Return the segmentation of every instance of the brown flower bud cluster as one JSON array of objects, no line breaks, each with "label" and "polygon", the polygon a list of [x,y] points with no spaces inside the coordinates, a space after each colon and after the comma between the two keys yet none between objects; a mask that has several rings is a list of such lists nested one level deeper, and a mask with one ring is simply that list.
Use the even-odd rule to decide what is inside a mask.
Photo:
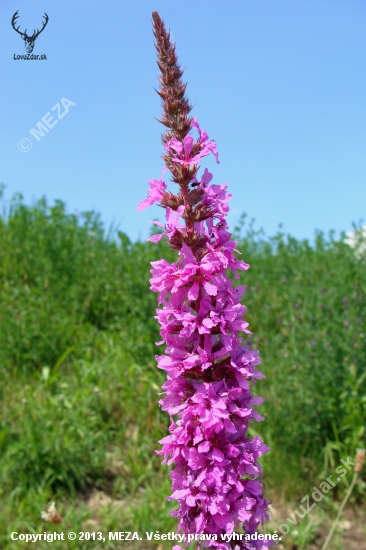
[{"label": "brown flower bud cluster", "polygon": [[[192,108],[185,94],[187,84],[181,81],[183,73],[175,51],[175,45],[170,42],[170,34],[158,13],[154,11],[152,15],[158,66],[160,70],[159,83],[161,88],[157,92],[162,100],[162,115],[160,121],[168,130],[161,135],[164,146],[170,139],[175,138],[182,142],[184,138],[190,131],[192,119],[189,115]],[[208,219],[212,216],[212,209],[203,203],[204,192],[190,183],[196,176],[200,165],[183,165],[172,161],[172,156],[169,151],[165,151],[162,157],[166,166],[172,174],[171,180],[179,185],[181,191],[176,195],[170,192],[165,192],[160,205],[164,208],[168,207],[176,211],[182,205],[186,206],[183,217],[186,223],[186,232],[176,231],[170,242],[171,248],[179,250],[184,243],[191,247],[197,257],[202,257],[205,252],[206,240],[194,230],[194,223]],[[192,157],[200,153],[202,147],[201,143],[195,142],[191,153]]]},{"label": "brown flower bud cluster", "polygon": [[163,114],[160,122],[169,129],[162,137],[163,143],[174,137],[181,140],[189,133],[191,125],[191,119],[188,115],[192,108],[185,96],[186,84],[182,83],[181,78],[183,74],[175,52],[175,45],[170,42],[170,35],[158,13],[155,10],[152,14],[153,22],[153,30],[156,42],[155,43],[157,51],[157,63],[161,72],[159,79],[160,87],[160,91],[157,92],[162,99]]}]

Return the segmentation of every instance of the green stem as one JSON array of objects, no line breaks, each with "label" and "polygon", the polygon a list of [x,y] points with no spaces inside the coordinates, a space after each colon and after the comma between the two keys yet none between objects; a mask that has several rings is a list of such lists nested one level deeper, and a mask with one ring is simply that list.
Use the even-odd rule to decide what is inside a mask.
[{"label": "green stem", "polygon": [[326,539],[321,549],[322,550],[326,550],[331,539],[333,535],[338,523],[341,516],[344,508],[351,494],[358,476],[358,473],[355,473],[349,488],[341,504],[336,518]]}]

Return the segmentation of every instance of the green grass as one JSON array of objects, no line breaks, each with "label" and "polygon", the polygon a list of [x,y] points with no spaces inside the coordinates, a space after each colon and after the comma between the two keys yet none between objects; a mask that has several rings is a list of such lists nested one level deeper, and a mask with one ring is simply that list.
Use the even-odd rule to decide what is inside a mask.
[{"label": "green grass", "polygon": [[[9,543],[9,533],[51,531],[39,515],[50,500],[55,500],[64,520],[56,530],[159,530],[163,533],[174,529],[175,522],[168,512],[175,505],[165,502],[170,487],[168,471],[154,451],[168,430],[169,420],[158,408],[158,394],[165,375],[155,367],[156,342],[159,338],[155,318],[156,296],[149,291],[149,262],[164,257],[173,262],[175,255],[165,244],[131,243],[126,235],[105,236],[99,217],[94,213],[70,216],[60,200],[51,207],[43,199],[32,207],[25,206],[20,197],[15,197],[10,207],[0,218],[0,395],[1,407],[0,436],[0,548],[23,548],[22,543]],[[288,499],[302,498],[310,484],[331,474],[341,458],[353,456],[357,447],[365,447],[366,399],[366,262],[346,244],[318,233],[314,245],[280,234],[270,239],[243,225],[235,231],[244,260],[252,265],[249,271],[241,274],[240,283],[248,285],[244,299],[251,330],[250,344],[260,351],[265,378],[254,390],[267,399],[261,410],[267,419],[250,430],[251,436],[258,432],[273,449],[263,460],[266,490]],[[110,496],[109,504],[96,511],[90,508],[90,498],[97,491]],[[55,548],[99,548],[98,542],[79,543],[52,543]],[[356,487],[355,498],[362,499],[365,487],[363,482]],[[333,491],[332,499],[344,490],[347,479]],[[37,543],[40,550],[50,543]]]},{"label": "green grass", "polygon": [[[160,411],[157,405],[158,380],[151,361],[143,368],[135,363],[122,349],[106,339],[99,342],[100,361],[91,361],[87,358],[75,360],[68,366],[60,367],[54,374],[46,369],[12,381],[8,378],[2,381],[13,390],[3,397],[4,416],[7,420],[7,431],[2,443],[3,449],[1,475],[2,501],[6,503],[1,512],[3,531],[0,537],[0,548],[5,546],[12,531],[42,532],[46,528],[40,517],[48,502],[55,499],[64,518],[61,530],[81,531],[83,522],[92,516],[85,503],[95,490],[109,494],[113,500],[123,505],[98,512],[98,524],[108,531],[134,528],[137,523],[141,530],[151,528],[152,523],[163,531],[166,525],[175,523],[169,516],[169,507],[165,499],[169,493],[168,472],[160,467],[160,460],[154,453],[157,443],[168,431],[168,419]],[[69,548],[80,548],[75,542]]]}]

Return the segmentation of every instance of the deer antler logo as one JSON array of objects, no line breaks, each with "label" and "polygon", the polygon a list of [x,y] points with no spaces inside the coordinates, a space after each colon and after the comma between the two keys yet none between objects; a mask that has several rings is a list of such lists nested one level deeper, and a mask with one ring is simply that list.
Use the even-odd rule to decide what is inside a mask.
[{"label": "deer antler logo", "polygon": [[13,28],[17,33],[21,35],[22,38],[25,42],[25,48],[28,53],[32,53],[35,45],[35,42],[40,33],[43,31],[47,24],[49,19],[48,15],[45,13],[43,17],[44,19],[41,30],[35,30],[31,36],[28,36],[26,30],[23,32],[19,31],[20,24],[17,28],[15,25],[19,16],[17,10],[12,17],[11,24]]}]

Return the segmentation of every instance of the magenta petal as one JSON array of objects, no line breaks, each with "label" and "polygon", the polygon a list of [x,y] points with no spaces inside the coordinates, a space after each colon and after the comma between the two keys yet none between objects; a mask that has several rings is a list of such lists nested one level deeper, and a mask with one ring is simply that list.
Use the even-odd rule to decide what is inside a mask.
[{"label": "magenta petal", "polygon": [[210,442],[206,441],[197,446],[199,447],[197,448],[200,453],[207,453],[211,447]]},{"label": "magenta petal", "polygon": [[191,507],[195,507],[196,505],[196,501],[194,497],[192,496],[188,496],[186,499],[186,501],[187,505]]},{"label": "magenta petal", "polygon": [[249,405],[253,406],[257,406],[261,405],[264,401],[264,398],[259,396],[255,396],[251,398],[249,402]]},{"label": "magenta petal", "polygon": [[156,201],[152,201],[150,198],[148,198],[138,203],[137,210],[140,211],[144,210],[145,209],[149,206],[153,204]]},{"label": "magenta petal", "polygon": [[206,168],[201,178],[201,181],[204,185],[208,185],[211,181],[213,177],[213,175],[209,172],[207,168]]},{"label": "magenta petal", "polygon": [[207,519],[205,515],[202,512],[195,520],[196,530],[198,533],[202,532],[205,527],[207,523]]},{"label": "magenta petal", "polygon": [[187,296],[189,300],[195,300],[198,298],[199,290],[199,284],[196,282],[195,282],[190,289]]},{"label": "magenta petal", "polygon": [[151,237],[148,239],[147,240],[155,243],[159,242],[164,236],[164,233],[160,233],[162,234],[156,234]]},{"label": "magenta petal", "polygon": [[194,141],[191,135],[188,134],[184,139],[183,144],[186,157],[187,158],[189,157],[193,147]]},{"label": "magenta petal", "polygon": [[217,287],[211,284],[206,281],[203,284],[204,287],[207,293],[211,296],[216,296],[217,294]]}]

